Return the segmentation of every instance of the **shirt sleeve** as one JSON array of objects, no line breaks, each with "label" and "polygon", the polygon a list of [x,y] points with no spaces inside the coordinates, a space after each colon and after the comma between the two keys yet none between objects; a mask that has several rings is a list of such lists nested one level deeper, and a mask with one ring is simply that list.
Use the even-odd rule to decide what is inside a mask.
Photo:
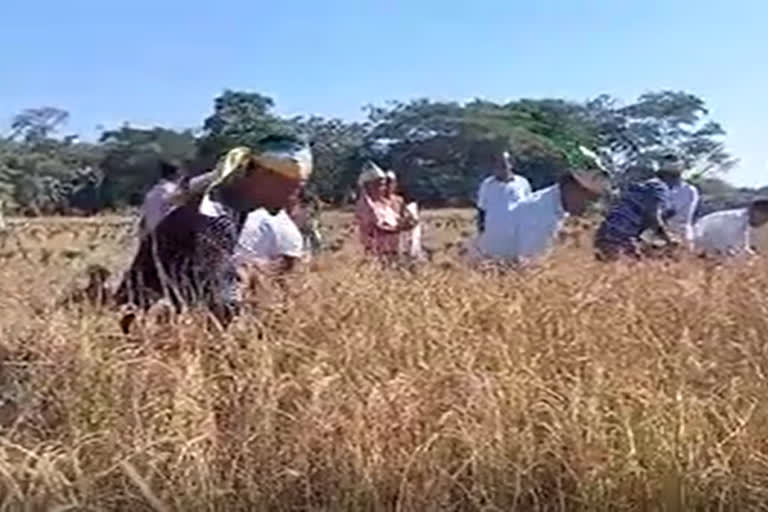
[{"label": "shirt sleeve", "polygon": [[527,197],[531,195],[532,193],[532,188],[530,183],[528,179],[524,177],[520,176],[523,181],[522,192],[523,192],[522,197]]},{"label": "shirt sleeve", "polygon": [[700,197],[698,189],[694,185],[689,188],[691,196],[688,205],[688,209],[685,213],[685,217],[684,217],[686,224],[692,224],[699,203]]},{"label": "shirt sleeve", "polygon": [[303,238],[298,228],[294,222],[290,217],[286,216],[276,221],[273,227],[275,244],[275,249],[278,256],[286,256],[294,258],[301,258],[303,255]]},{"label": "shirt sleeve", "polygon": [[477,207],[481,210],[487,210],[487,184],[488,182],[486,178],[481,184],[478,190]]}]

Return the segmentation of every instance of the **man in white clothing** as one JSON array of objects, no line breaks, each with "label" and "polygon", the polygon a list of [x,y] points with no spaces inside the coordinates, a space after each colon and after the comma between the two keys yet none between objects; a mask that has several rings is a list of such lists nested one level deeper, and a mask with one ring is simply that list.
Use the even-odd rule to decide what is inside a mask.
[{"label": "man in white clothing", "polygon": [[662,160],[656,175],[670,186],[669,198],[669,205],[673,212],[670,217],[666,219],[667,226],[670,230],[690,251],[693,247],[693,240],[694,236],[693,223],[695,212],[699,202],[699,193],[696,187],[682,179],[683,165],[675,155],[667,155]]},{"label": "man in white clothing", "polygon": [[303,237],[299,229],[284,209],[273,215],[263,208],[251,212],[247,217],[241,233],[235,253],[235,260],[238,266],[255,266],[263,270],[270,269],[280,272],[287,272],[293,269],[299,261],[305,257],[305,250]]},{"label": "man in white clothing", "polygon": [[694,245],[696,252],[707,255],[721,255],[754,254],[751,244],[751,230],[768,224],[768,199],[757,199],[751,203],[749,207],[715,212],[705,216],[698,220],[694,227]]},{"label": "man in white clothing", "polygon": [[503,243],[493,244],[483,243],[482,235],[477,241],[475,257],[513,263],[521,263],[544,256],[551,247],[565,220],[568,215],[582,215],[592,201],[597,200],[607,187],[607,178],[600,162],[595,155],[584,148],[583,153],[591,159],[585,170],[572,170],[561,177],[556,184],[535,192],[519,201],[515,207],[507,212],[504,219]]},{"label": "man in white clothing", "polygon": [[503,151],[496,159],[493,175],[485,179],[479,188],[477,205],[478,215],[477,221],[479,230],[478,245],[484,248],[484,252],[503,252],[506,238],[508,220],[510,213],[521,200],[531,195],[531,186],[528,180],[524,177],[515,173],[511,155],[508,151]]}]

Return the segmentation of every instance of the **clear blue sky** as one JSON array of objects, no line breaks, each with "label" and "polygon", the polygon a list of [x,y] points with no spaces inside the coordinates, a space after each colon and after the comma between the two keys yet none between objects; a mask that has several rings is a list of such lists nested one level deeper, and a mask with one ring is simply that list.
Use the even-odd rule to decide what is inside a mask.
[{"label": "clear blue sky", "polygon": [[765,126],[768,116],[768,0],[531,0],[394,0],[375,2],[348,0],[266,2],[257,0],[218,1],[168,0],[112,2],[103,0],[5,0],[0,11],[0,122],[5,127],[12,114],[23,108],[50,105],[70,110],[72,117],[66,131],[93,136],[98,125],[109,127],[124,123],[197,127],[211,109],[212,99],[225,88],[252,90],[272,96],[283,114],[317,114],[359,118],[363,104],[418,97],[463,100],[479,97],[495,100],[555,96],[581,100],[604,92],[629,100],[646,91],[667,88],[688,90],[706,99],[713,116],[728,130],[727,145],[742,161],[728,178],[737,184],[768,184],[768,143]]}]

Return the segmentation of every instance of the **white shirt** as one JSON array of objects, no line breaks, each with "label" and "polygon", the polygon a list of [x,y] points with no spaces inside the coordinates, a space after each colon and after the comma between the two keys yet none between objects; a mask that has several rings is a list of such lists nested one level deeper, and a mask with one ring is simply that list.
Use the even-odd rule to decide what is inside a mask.
[{"label": "white shirt", "polygon": [[169,181],[163,180],[151,188],[145,196],[144,202],[142,206],[142,214],[145,223],[144,228],[144,232],[151,232],[160,222],[175,206],[169,201],[173,195],[179,188],[176,183]]},{"label": "white shirt", "polygon": [[246,219],[235,252],[235,260],[238,264],[273,260],[283,256],[302,258],[304,254],[304,242],[300,231],[289,215],[283,210],[273,216],[265,209],[261,208],[250,213]]},{"label": "white shirt", "polygon": [[742,208],[715,212],[700,218],[694,226],[694,246],[697,251],[706,252],[751,252],[750,243],[750,236],[751,228],[749,224],[749,212],[747,208]]},{"label": "white shirt", "polygon": [[490,231],[486,229],[478,238],[478,248],[483,256],[495,259],[524,260],[535,259],[544,255],[550,249],[555,238],[560,230],[567,215],[562,205],[562,198],[559,185],[554,185],[545,189],[539,190],[520,201],[516,206],[508,211],[504,220],[505,230]]},{"label": "white shirt", "polygon": [[529,182],[525,177],[518,175],[514,175],[512,179],[508,181],[502,181],[494,176],[490,176],[483,181],[479,187],[477,204],[478,208],[486,212],[486,219],[498,212],[504,213],[510,207],[531,194],[531,187]]},{"label": "white shirt", "polygon": [[670,189],[670,200],[671,206],[675,211],[675,215],[668,220],[668,225],[674,233],[690,244],[694,238],[693,221],[694,215],[699,202],[699,192],[695,186],[687,182],[683,182],[678,186]]},{"label": "white shirt", "polygon": [[494,176],[490,176],[483,181],[479,189],[477,207],[485,212],[485,226],[483,234],[487,234],[486,242],[491,253],[504,252],[503,246],[497,246],[507,235],[510,212],[524,198],[531,194],[531,186],[527,179],[515,174],[510,181],[502,181]]}]

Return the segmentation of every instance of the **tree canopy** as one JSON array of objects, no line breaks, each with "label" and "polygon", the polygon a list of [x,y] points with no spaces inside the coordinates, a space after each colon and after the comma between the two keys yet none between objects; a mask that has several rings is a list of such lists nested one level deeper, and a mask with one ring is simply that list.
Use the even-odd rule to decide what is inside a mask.
[{"label": "tree canopy", "polygon": [[213,100],[212,111],[198,127],[176,130],[159,126],[144,129],[127,125],[104,131],[96,143],[83,142],[75,135],[61,134],[71,113],[49,106],[25,109],[13,118],[9,132],[0,139],[0,200],[22,214],[90,213],[136,205],[159,175],[159,164],[164,158],[178,162],[193,174],[211,168],[222,154],[235,145],[252,145],[268,133],[283,132],[303,135],[312,142],[316,168],[308,187],[310,192],[327,203],[341,204],[353,193],[359,169],[368,158],[397,172],[408,196],[430,205],[467,204],[472,201],[479,181],[491,171],[493,158],[503,149],[511,150],[519,172],[526,176],[536,189],[550,184],[569,167],[582,164],[579,144],[595,149],[606,159],[617,185],[648,175],[652,162],[669,150],[679,154],[706,191],[705,199],[720,205],[746,201],[755,191],[734,188],[718,178],[736,162],[723,145],[724,128],[710,117],[703,99],[682,91],[649,92],[627,105],[607,94],[581,103],[559,99],[522,99],[501,104],[477,98],[467,103],[434,101],[426,98],[365,106],[366,120],[353,122],[316,116],[283,117],[276,113],[273,98],[254,92],[226,90]]}]

